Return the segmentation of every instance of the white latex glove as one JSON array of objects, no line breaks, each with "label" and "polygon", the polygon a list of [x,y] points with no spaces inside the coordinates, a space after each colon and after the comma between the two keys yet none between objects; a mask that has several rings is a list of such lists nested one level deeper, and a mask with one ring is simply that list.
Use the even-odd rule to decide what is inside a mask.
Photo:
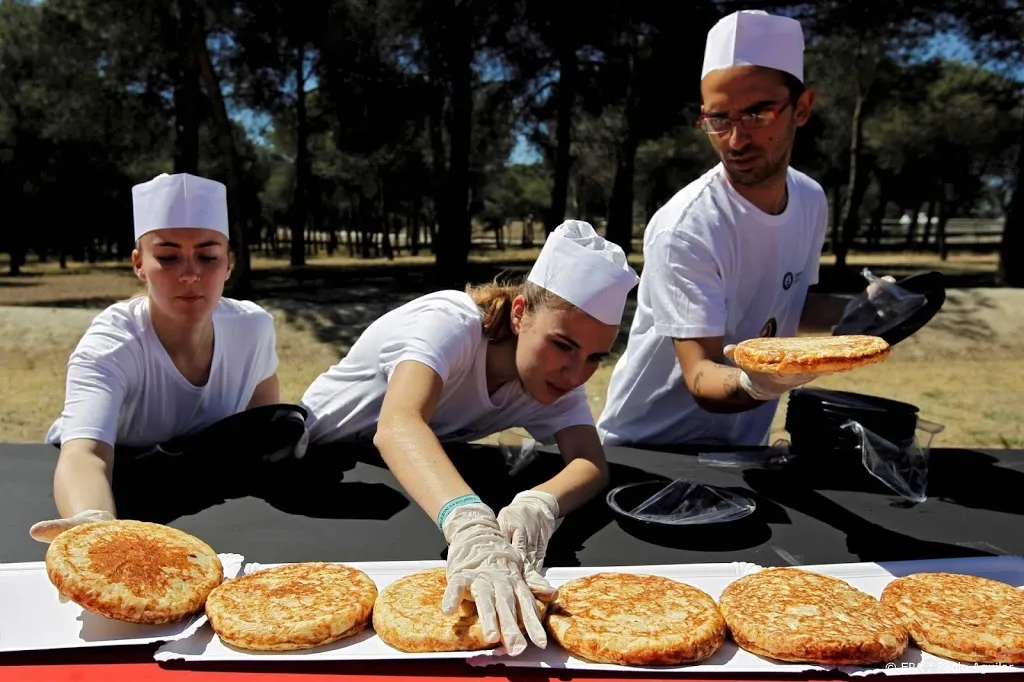
[{"label": "white latex glove", "polygon": [[[899,314],[899,310],[903,307],[893,295],[886,295],[886,285],[897,283],[894,277],[887,275],[877,279],[866,267],[862,274],[869,282],[863,293],[850,297],[836,325],[831,328],[834,335],[836,327],[847,326],[853,321],[855,327],[866,325],[870,328],[874,327],[878,322],[872,322],[872,316],[880,316],[886,317]],[[881,295],[882,301],[876,301]]]},{"label": "white latex glove", "polygon": [[510,504],[500,511],[497,517],[498,524],[505,536],[519,554],[524,564],[523,572],[526,582],[537,598],[544,602],[554,601],[557,596],[557,590],[540,574],[546,553],[547,546],[559,522],[559,508],[557,500],[553,495],[540,491],[529,490],[518,493]]},{"label": "white latex glove", "polygon": [[[740,370],[740,385],[754,400],[767,401],[776,400],[788,391],[806,384],[820,377],[823,373],[808,373],[792,375],[778,375]],[[729,360],[734,362],[733,355],[735,344],[730,344],[723,349],[726,356]]]},{"label": "white latex glove", "polygon": [[39,542],[49,543],[62,532],[80,524],[112,520],[116,519],[110,512],[99,510],[85,510],[72,517],[38,522],[30,528],[30,536]]},{"label": "white latex glove", "polygon": [[471,599],[475,604],[485,639],[489,644],[502,643],[509,655],[516,656],[525,650],[527,643],[516,620],[518,611],[529,637],[538,647],[545,648],[547,643],[546,633],[540,621],[534,597],[523,576],[522,563],[518,554],[503,534],[491,509],[484,504],[476,503],[456,507],[444,521],[443,532],[449,544],[447,563],[447,586],[442,603],[442,613],[453,616],[464,599]]}]

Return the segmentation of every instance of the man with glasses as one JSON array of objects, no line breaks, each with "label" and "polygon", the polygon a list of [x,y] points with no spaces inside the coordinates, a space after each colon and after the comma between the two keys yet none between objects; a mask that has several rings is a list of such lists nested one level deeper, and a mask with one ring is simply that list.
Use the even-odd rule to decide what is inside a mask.
[{"label": "man with glasses", "polygon": [[795,133],[809,118],[815,94],[803,84],[803,35],[799,21],[758,11],[741,11],[723,18],[709,31],[701,80],[702,114],[698,123],[722,162],[680,191],[652,217],[644,236],[644,266],[627,347],[614,369],[598,429],[604,443],[756,445],[766,443],[778,399],[788,390],[813,380],[817,375],[782,377],[743,372],[729,363],[731,346],[750,337],[796,335],[798,328],[826,331],[840,319],[847,300],[826,296],[808,296],[808,287],[818,281],[818,266],[828,219],[828,203],[819,183],[789,166]]}]

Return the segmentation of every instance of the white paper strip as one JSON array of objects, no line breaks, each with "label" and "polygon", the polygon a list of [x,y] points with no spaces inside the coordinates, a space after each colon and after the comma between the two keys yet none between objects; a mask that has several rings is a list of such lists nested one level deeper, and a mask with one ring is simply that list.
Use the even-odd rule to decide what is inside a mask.
[{"label": "white paper strip", "polygon": [[[146,625],[121,622],[86,611],[73,602],[61,599],[59,594],[48,578],[44,562],[0,563],[0,652],[10,652],[144,644],[169,641],[194,635],[206,622],[206,616],[201,613],[183,621],[162,625]],[[236,577],[240,573],[244,558],[237,554],[219,554],[226,577]]]}]

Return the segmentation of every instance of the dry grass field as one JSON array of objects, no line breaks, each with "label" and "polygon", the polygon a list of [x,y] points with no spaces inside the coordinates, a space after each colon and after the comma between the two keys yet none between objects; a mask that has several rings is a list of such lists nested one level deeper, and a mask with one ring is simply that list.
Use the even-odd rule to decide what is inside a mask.
[{"label": "dry grass field", "polygon": [[[952,277],[945,307],[927,328],[895,347],[889,362],[820,381],[818,385],[879,395],[920,405],[922,417],[946,425],[934,444],[943,446],[1024,448],[1024,291],[987,288],[982,285],[996,266],[994,256],[958,255],[943,263],[927,254],[899,254],[890,256],[860,255],[850,258],[853,265],[870,264],[875,274],[902,274],[937,267]],[[126,265],[72,265],[62,272],[55,265],[30,262],[21,278],[0,277],[0,442],[39,442],[62,405],[65,360],[94,315],[109,303],[138,293],[139,285]],[[361,330],[383,312],[427,290],[432,257],[400,258],[390,263],[339,258],[320,258],[293,274],[280,262],[258,259],[254,263],[254,298],[276,314],[283,399],[294,402],[319,373],[338,360]],[[473,257],[483,273],[507,267],[526,268],[537,251],[486,251]],[[601,408],[612,363],[600,369],[587,386],[596,415]],[[776,437],[782,437],[783,403],[776,421]]]}]

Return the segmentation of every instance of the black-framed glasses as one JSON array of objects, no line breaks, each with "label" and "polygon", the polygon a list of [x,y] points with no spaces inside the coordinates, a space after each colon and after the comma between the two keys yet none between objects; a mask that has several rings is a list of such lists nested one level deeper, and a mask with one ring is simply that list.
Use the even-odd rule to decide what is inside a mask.
[{"label": "black-framed glasses", "polygon": [[737,118],[722,116],[701,116],[695,124],[709,134],[722,135],[730,133],[737,121],[743,129],[750,130],[764,128],[771,125],[786,108],[790,106],[792,102],[786,102],[779,105],[764,108],[756,112],[746,113]]}]

